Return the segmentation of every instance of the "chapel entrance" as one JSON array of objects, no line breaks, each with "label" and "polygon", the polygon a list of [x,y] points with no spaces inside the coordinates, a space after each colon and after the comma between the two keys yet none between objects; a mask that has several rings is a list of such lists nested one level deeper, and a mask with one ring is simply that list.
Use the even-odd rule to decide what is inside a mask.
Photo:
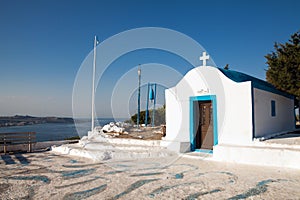
[{"label": "chapel entrance", "polygon": [[213,148],[214,143],[213,124],[213,109],[212,102],[210,101],[194,101],[194,124],[196,127],[194,128],[195,132],[195,149],[212,150]]}]

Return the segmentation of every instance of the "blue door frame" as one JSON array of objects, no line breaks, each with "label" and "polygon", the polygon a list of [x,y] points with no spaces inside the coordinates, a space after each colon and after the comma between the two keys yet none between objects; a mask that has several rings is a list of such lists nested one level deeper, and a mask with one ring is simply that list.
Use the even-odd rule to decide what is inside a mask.
[{"label": "blue door frame", "polygon": [[194,126],[194,101],[210,101],[212,102],[213,110],[213,130],[214,142],[214,146],[218,144],[218,135],[217,112],[217,102],[216,95],[206,95],[204,96],[194,96],[190,97],[190,137],[191,151],[195,151],[208,153],[212,153],[212,150],[208,150],[196,149],[195,133]]}]

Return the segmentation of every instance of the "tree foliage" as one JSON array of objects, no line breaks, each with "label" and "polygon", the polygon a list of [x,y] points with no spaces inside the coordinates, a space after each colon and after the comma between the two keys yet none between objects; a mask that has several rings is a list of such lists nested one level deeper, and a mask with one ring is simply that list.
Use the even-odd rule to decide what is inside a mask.
[{"label": "tree foliage", "polygon": [[[144,124],[145,123],[146,115],[146,111],[141,111],[140,114],[140,118],[139,122],[140,124]],[[137,113],[131,116],[131,120],[135,125],[137,122]],[[150,122],[150,118],[148,115],[148,124]]]},{"label": "tree foliage", "polygon": [[300,95],[300,30],[292,35],[288,42],[281,44],[275,43],[274,48],[276,50],[266,55],[265,57],[267,60],[266,64],[269,66],[266,72],[266,77],[267,81],[273,85],[278,89],[294,95],[299,99]]},{"label": "tree foliage", "polygon": [[[165,105],[161,107],[156,109],[155,112],[155,119],[154,124],[157,125],[165,124]],[[141,111],[140,114],[140,124],[145,124],[146,115],[146,111]],[[152,123],[152,114],[153,110],[150,110],[149,113],[148,119],[147,121],[150,126]],[[131,120],[135,125],[137,122],[137,113],[131,116]]]}]

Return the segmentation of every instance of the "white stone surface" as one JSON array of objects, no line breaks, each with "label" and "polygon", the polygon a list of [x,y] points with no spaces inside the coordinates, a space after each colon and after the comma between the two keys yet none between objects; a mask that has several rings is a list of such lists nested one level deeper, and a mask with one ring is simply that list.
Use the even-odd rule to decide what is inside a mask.
[{"label": "white stone surface", "polygon": [[[255,101],[254,108],[255,133],[255,137],[262,137],[267,138],[271,136],[275,135],[279,133],[284,133],[295,129],[295,118],[291,113],[294,109],[294,100],[280,95],[261,90],[254,88],[254,97]],[[271,100],[275,100],[275,111],[276,115],[271,117]]]},{"label": "white stone surface", "polygon": [[[255,132],[255,136],[267,138],[276,134],[294,130],[293,109],[293,100],[282,96],[260,90],[254,88],[254,112],[252,110],[252,87],[250,81],[238,83],[233,81],[224,75],[218,68],[206,66],[202,66],[193,69],[187,73],[184,77],[176,86],[165,91],[166,105],[166,132],[165,141],[169,141],[170,144],[173,143],[172,150],[177,149],[178,153],[182,148],[180,144],[190,142],[190,102],[189,98],[193,97],[209,95],[215,95],[217,104],[217,118],[218,144],[224,144],[247,145],[251,144],[253,140],[253,112],[254,114]],[[277,117],[270,117],[270,111],[271,107],[270,103],[271,99],[276,100],[276,111]]]},{"label": "white stone surface", "polygon": [[[216,95],[218,143],[213,149],[213,156],[211,159],[218,161],[225,161],[260,165],[284,167],[300,168],[300,150],[299,145],[277,144],[258,141],[267,139],[275,135],[294,130],[293,100],[280,95],[254,88],[252,94],[252,83],[249,81],[238,83],[233,81],[224,75],[218,68],[206,66],[202,66],[193,69],[186,74],[183,78],[176,86],[165,91],[166,105],[166,136],[162,139],[161,145],[171,150],[182,153],[190,151],[190,97],[197,97],[207,95]],[[271,100],[276,100],[276,117],[271,117]],[[255,135],[258,139],[253,138],[253,130],[255,128]]]},{"label": "white stone surface", "polygon": [[121,124],[119,123],[110,122],[110,123],[103,126],[102,130],[103,132],[114,133],[123,133],[125,130],[125,128],[121,127]]},{"label": "white stone surface", "polygon": [[170,140],[172,141],[164,139],[161,142],[161,146],[164,147],[165,147],[170,150],[176,152],[183,153],[190,152],[191,146],[190,148],[190,144],[189,140],[188,142],[185,142],[180,141]]},{"label": "white stone surface", "polygon": [[219,161],[228,162],[232,162],[248,164],[257,165],[279,167],[284,167],[300,169],[300,146],[268,144],[262,142],[259,144],[253,144],[248,146],[232,145],[218,145],[214,147],[214,151],[213,156],[214,160]]},{"label": "white stone surface", "polygon": [[101,136],[98,137],[94,135],[92,139],[83,138],[78,144],[71,144],[59,146],[57,147],[53,146],[52,151],[58,153],[88,158],[96,161],[114,159],[144,158],[154,158],[161,157],[178,156],[175,152],[168,150],[160,145],[160,141],[152,140],[142,140],[130,139],[108,138],[104,141],[103,141]]},{"label": "white stone surface", "polygon": [[[211,67],[205,67],[201,67],[195,68],[188,72],[180,82],[174,87],[166,90],[165,94],[166,102],[166,135],[165,140],[171,142],[181,142],[183,143],[190,142],[190,103],[189,98],[195,96],[212,95],[216,95],[217,99],[217,119],[218,139],[219,143],[238,144],[249,144],[252,140],[252,110],[251,87],[251,83],[249,82],[237,83],[229,79],[221,72],[217,68]],[[181,147],[179,143],[177,151],[180,151]]]}]

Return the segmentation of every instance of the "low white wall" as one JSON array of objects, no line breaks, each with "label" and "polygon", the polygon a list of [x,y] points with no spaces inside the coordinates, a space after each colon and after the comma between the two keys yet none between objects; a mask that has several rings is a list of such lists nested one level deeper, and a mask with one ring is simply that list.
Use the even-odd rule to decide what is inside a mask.
[{"label": "low white wall", "polygon": [[300,150],[295,148],[278,148],[263,146],[261,147],[253,145],[249,146],[227,145],[219,145],[214,148],[213,159],[217,161],[230,162],[249,164],[256,165],[270,166],[279,167],[286,167],[300,169]]},{"label": "low white wall", "polygon": [[[267,137],[274,134],[279,133],[291,131],[295,130],[294,111],[294,100],[286,97],[269,92],[254,88],[254,110],[255,132],[255,137]],[[271,117],[271,102],[273,99],[275,102],[275,111],[276,115]]]}]

